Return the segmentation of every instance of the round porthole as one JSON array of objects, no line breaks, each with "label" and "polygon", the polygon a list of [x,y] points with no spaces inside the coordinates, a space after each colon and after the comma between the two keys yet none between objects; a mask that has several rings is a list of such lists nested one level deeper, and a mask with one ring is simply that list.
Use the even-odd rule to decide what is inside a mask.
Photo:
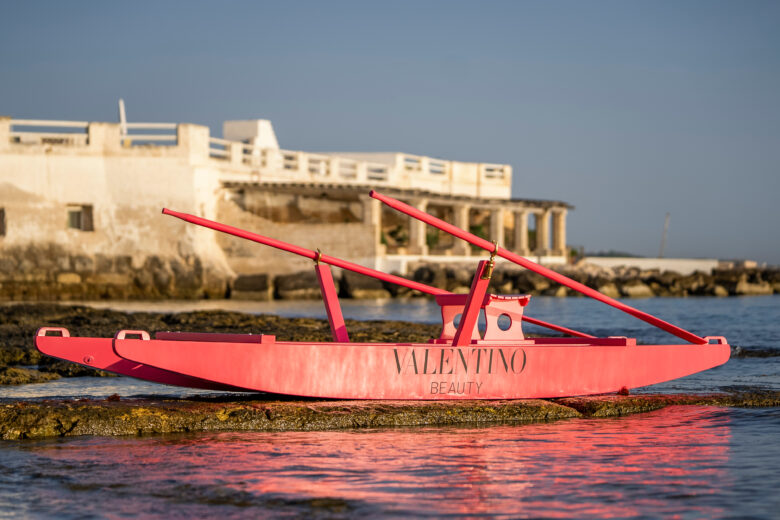
[{"label": "round porthole", "polygon": [[497,321],[498,328],[503,331],[508,331],[512,324],[512,318],[507,314],[502,314],[498,316]]},{"label": "round porthole", "polygon": [[460,313],[456,315],[453,320],[453,324],[456,328],[459,327],[461,319],[462,319],[462,313]]}]

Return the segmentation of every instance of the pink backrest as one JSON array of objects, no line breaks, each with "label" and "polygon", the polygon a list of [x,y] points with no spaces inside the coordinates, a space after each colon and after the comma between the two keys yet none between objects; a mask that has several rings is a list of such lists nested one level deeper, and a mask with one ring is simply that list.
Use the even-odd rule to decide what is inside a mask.
[{"label": "pink backrest", "polygon": [[[487,294],[481,306],[484,311],[486,319],[486,328],[484,336],[484,340],[520,340],[524,339],[522,327],[523,308],[529,303],[530,295],[501,295]],[[467,294],[445,294],[434,297],[441,308],[442,322],[442,330],[439,339],[450,340],[454,338],[457,327],[454,322],[456,317],[462,313],[468,296]],[[509,318],[509,326],[506,331],[499,328],[498,320],[503,314]],[[475,327],[472,337],[473,341],[481,339],[477,328]]]}]

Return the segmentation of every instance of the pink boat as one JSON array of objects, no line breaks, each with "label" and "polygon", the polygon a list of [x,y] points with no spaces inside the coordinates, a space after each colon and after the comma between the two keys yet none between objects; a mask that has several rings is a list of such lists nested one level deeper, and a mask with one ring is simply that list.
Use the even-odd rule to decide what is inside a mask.
[{"label": "pink boat", "polygon": [[[456,294],[253,233],[202,218],[165,209],[164,214],[313,259],[333,338],[333,342],[287,342],[265,334],[222,334],[161,332],[152,337],[147,331],[120,331],[113,339],[71,337],[66,329],[46,327],[37,331],[36,346],[43,354],[154,382],[209,389],[266,392],[319,398],[421,400],[546,398],[615,392],[671,380],[721,365],[729,359],[730,347],[723,336],[702,337],[634,308],[392,198],[371,191],[371,196],[394,208],[490,252],[489,260],[479,261],[469,294]],[[567,287],[630,314],[684,340],[685,344],[637,345],[635,338],[618,337],[601,338],[523,315],[531,296],[487,294],[496,256],[521,265]],[[433,295],[441,308],[442,328],[440,336],[425,343],[354,343],[349,340],[329,265],[343,268]],[[573,337],[525,338],[522,328],[523,320]],[[477,320],[482,311],[487,323],[483,335],[478,331]]]}]

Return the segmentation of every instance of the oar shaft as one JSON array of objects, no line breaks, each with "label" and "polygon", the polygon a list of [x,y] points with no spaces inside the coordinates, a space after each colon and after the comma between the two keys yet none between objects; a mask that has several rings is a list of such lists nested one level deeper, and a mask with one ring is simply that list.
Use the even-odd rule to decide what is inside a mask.
[{"label": "oar shaft", "polygon": [[[497,251],[497,255],[548,278],[567,287],[618,309],[691,343],[698,344],[706,344],[706,340],[688,331],[605,295],[563,275],[533,262],[521,256],[499,247]],[[495,247],[493,243],[406,204],[393,198],[378,193],[372,190],[370,196],[401,212],[435,227],[471,244],[489,251],[493,251]]]},{"label": "oar shaft", "polygon": [[[231,226],[193,215],[174,211],[166,208],[162,212],[167,215],[173,216],[190,223],[198,225],[285,251],[309,258],[313,260],[317,258],[318,253],[312,250],[267,237]],[[320,261],[343,269],[348,270],[434,296],[439,295],[452,294],[448,291],[376,270],[328,255],[323,254],[319,256]],[[590,338],[594,336],[523,315],[523,321],[577,337]]]},{"label": "oar shaft", "polygon": [[[163,208],[163,214],[174,216],[188,222],[228,234],[299,255],[313,260],[317,258],[317,252],[312,250],[244,230],[200,217]],[[434,295],[449,294],[446,290],[440,289],[416,282],[397,276],[379,271],[328,255],[321,254],[320,261],[331,265],[402,286],[428,294]]]}]

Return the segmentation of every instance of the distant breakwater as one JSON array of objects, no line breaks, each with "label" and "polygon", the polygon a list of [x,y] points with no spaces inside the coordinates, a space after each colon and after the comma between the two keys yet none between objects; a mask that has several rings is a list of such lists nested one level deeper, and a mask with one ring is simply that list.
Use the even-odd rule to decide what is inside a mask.
[{"label": "distant breakwater", "polygon": [[[162,300],[168,299],[230,298],[247,300],[296,299],[320,299],[320,289],[313,270],[281,275],[262,273],[233,275],[213,268],[195,256],[183,257],[146,257],[140,262],[128,256],[74,255],[54,246],[47,246],[5,251],[0,257],[0,301]],[[555,270],[577,281],[615,298],[651,297],[768,295],[780,292],[780,267],[720,269],[684,275],[675,272],[629,268],[604,268],[586,264],[574,266],[555,266]],[[491,281],[490,292],[504,294],[525,294],[563,297],[580,295],[532,272],[500,262]],[[474,272],[475,265],[422,263],[413,266],[407,278],[456,293],[468,292]],[[350,272],[334,269],[334,279],[341,297],[357,299],[423,296],[408,289]]]},{"label": "distant breakwater", "polygon": [[[732,269],[714,270],[710,273],[696,273],[684,275],[675,272],[629,268],[607,268],[585,265],[581,266],[555,266],[555,270],[574,280],[614,298],[633,298],[656,297],[768,295],[780,293],[780,269],[772,268]],[[232,285],[232,298],[285,299],[320,299],[320,290],[313,272],[304,272],[273,277],[265,275],[239,276]],[[489,291],[498,294],[525,294],[564,297],[581,295],[529,270],[500,266],[493,273]],[[474,266],[449,266],[437,264],[422,264],[415,268],[407,278],[456,293],[468,293],[474,273]],[[368,298],[413,297],[420,294],[408,289],[349,272],[343,272],[334,276],[341,297],[360,299]]]}]

